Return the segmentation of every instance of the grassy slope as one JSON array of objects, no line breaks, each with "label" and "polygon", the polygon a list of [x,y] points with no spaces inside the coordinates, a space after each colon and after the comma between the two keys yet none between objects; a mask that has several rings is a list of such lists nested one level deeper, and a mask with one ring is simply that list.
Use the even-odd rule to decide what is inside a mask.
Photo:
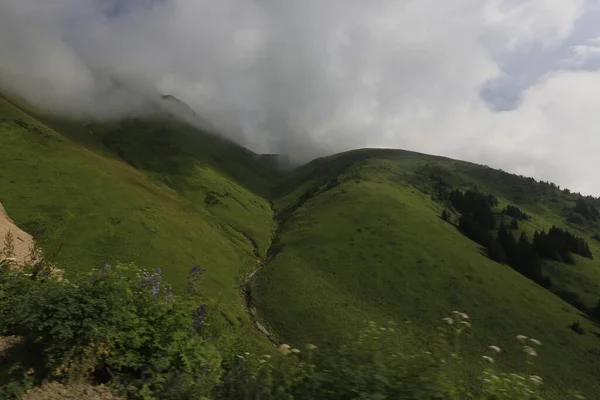
[{"label": "grassy slope", "polygon": [[[206,190],[231,192],[230,201],[210,207],[194,196],[184,197],[154,177],[130,166],[81,130],[81,125],[62,121],[52,126],[64,128],[65,137],[0,98],[0,200],[17,224],[35,234],[47,250],[62,246],[57,259],[68,275],[86,271],[92,266],[119,261],[131,261],[148,268],[163,267],[165,278],[176,285],[182,285],[190,267],[197,263],[208,269],[204,290],[213,307],[218,307],[226,318],[231,321],[244,316],[236,286],[239,278],[257,264],[251,242],[228,224],[231,219],[238,220],[242,230],[250,227],[248,235],[256,233],[256,240],[265,248],[273,226],[268,202],[224,173],[199,160],[193,160],[191,179],[201,180]],[[261,224],[253,226],[259,217]],[[239,169],[248,168],[242,164]],[[235,202],[239,207],[230,206]]]},{"label": "grassy slope", "polygon": [[[578,318],[589,332],[597,331],[568,304],[509,269],[486,259],[478,247],[438,217],[441,207],[425,194],[432,189],[425,178],[434,172],[458,187],[476,186],[496,193],[503,202],[515,203],[535,218],[522,227],[527,232],[557,224],[576,231],[579,227],[566,225],[560,214],[576,197],[523,179],[471,164],[399,151],[362,151],[341,154],[314,162],[290,174],[272,194],[281,227],[275,247],[284,249],[257,276],[253,296],[263,317],[285,341],[338,344],[367,320],[413,320],[421,340],[430,340],[440,317],[456,307],[472,314],[476,333],[469,355],[478,369],[480,353],[491,343],[503,346],[506,363],[512,366],[522,358],[512,338],[520,332],[544,339],[538,372],[555,384],[595,391],[594,374],[600,374],[597,350],[600,340],[593,335],[577,336],[566,327]],[[243,313],[235,286],[238,276],[256,265],[254,250],[262,257],[266,254],[274,227],[269,202],[269,180],[275,176],[249,152],[223,140],[170,121],[138,121],[90,125],[38,116],[36,121],[6,103],[0,101],[0,199],[18,224],[38,234],[47,248],[64,244],[58,258],[69,274],[87,270],[90,266],[121,259],[149,267],[164,266],[166,278],[180,285],[190,265],[197,262],[209,269],[205,292],[230,320]],[[600,283],[597,261],[578,260],[577,266],[550,265],[545,268],[559,286],[578,292],[587,304],[591,306]],[[600,255],[599,243],[589,239],[598,260]],[[325,190],[326,184],[337,178],[343,183]],[[589,238],[593,231],[589,229],[577,232]],[[311,197],[303,194],[319,187]]]},{"label": "grassy slope", "polygon": [[272,212],[269,203],[269,182],[275,172],[258,161],[258,155],[219,137],[198,130],[172,120],[131,120],[115,123],[95,123],[68,129],[64,122],[45,119],[50,126],[57,124],[74,139],[89,144],[90,136],[94,137],[100,145],[107,147],[122,159],[175,190],[178,194],[191,200],[202,210],[218,218],[233,229],[255,241],[259,251],[263,256],[270,243],[273,229]]},{"label": "grassy slope", "polygon": [[[441,318],[454,309],[466,310],[473,318],[475,334],[467,350],[474,369],[481,368],[480,356],[491,343],[505,349],[501,358],[509,366],[516,367],[524,358],[513,337],[518,334],[530,335],[544,341],[535,371],[548,380],[553,389],[575,387],[590,393],[600,393],[597,377],[600,373],[600,337],[592,334],[600,329],[581,317],[579,312],[556,296],[505,266],[490,261],[475,243],[467,239],[451,225],[438,218],[442,207],[424,193],[429,190],[426,177],[434,170],[455,186],[474,186],[493,191],[505,202],[520,200],[518,204],[533,216],[533,221],[522,226],[525,231],[566,223],[555,212],[570,200],[570,196],[557,194],[558,202],[541,203],[537,197],[544,187],[523,179],[462,162],[404,152],[362,150],[344,154],[310,164],[292,174],[280,187],[275,205],[282,220],[277,246],[283,250],[259,273],[254,285],[254,297],[261,315],[280,336],[295,344],[311,341],[321,345],[337,345],[363,325],[366,320],[385,321],[389,319],[413,321],[419,336],[426,342],[433,338]],[[554,266],[564,277],[558,284],[571,284],[579,291],[586,286],[580,283],[587,278],[589,287],[598,287],[599,243],[588,240],[597,256],[595,261],[584,262],[579,257],[577,266]],[[589,334],[580,336],[572,332],[567,326],[579,319]],[[327,190],[325,185],[335,177],[342,183]],[[306,200],[305,191],[318,186],[320,190]],[[590,231],[580,233],[590,237]]]}]

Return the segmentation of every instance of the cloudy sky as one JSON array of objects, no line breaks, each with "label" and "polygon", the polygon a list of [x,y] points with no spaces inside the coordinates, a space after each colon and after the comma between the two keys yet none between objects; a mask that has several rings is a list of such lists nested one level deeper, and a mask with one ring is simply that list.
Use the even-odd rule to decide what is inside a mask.
[{"label": "cloudy sky", "polygon": [[395,147],[464,159],[554,182],[585,194],[600,195],[600,181],[595,174],[600,147],[598,97],[600,93],[600,0],[148,0],[0,0],[0,85],[16,91],[32,102],[61,113],[113,117],[143,110],[145,97],[165,92],[177,96],[216,124],[228,136],[258,152],[285,152],[306,158],[359,147]]}]

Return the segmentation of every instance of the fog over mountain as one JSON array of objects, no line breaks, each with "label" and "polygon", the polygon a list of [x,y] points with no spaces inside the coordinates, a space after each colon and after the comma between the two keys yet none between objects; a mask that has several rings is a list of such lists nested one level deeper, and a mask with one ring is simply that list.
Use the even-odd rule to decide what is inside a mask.
[{"label": "fog over mountain", "polygon": [[109,118],[149,112],[148,100],[171,94],[187,104],[231,138],[257,152],[288,153],[300,160],[360,147],[394,147],[464,159],[558,183],[585,194],[600,195],[600,180],[595,177],[595,157],[600,148],[600,115],[595,108],[600,90],[600,14],[597,1],[563,0],[249,0],[1,0],[0,5],[0,85],[23,96],[32,103],[62,114]]}]

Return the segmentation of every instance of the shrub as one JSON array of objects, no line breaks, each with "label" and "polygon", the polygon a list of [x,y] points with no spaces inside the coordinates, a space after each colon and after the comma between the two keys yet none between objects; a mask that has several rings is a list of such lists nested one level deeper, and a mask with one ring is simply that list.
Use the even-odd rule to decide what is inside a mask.
[{"label": "shrub", "polygon": [[570,327],[571,329],[578,334],[583,335],[585,334],[585,330],[580,326],[580,322],[578,321],[575,322],[570,325]]},{"label": "shrub", "polygon": [[160,271],[142,272],[132,265],[107,265],[69,283],[48,279],[32,280],[24,275],[2,272],[4,285],[5,296],[0,304],[0,334],[22,336],[28,351],[34,353],[38,361],[32,366],[34,378],[38,383],[49,378],[67,382],[90,380],[100,383],[108,383],[130,398],[153,398],[160,392],[160,398],[169,399],[195,398],[209,394],[221,374],[220,357],[215,347],[202,336],[203,324],[193,327],[192,316],[195,306],[183,297],[174,296],[169,286],[161,282]]}]

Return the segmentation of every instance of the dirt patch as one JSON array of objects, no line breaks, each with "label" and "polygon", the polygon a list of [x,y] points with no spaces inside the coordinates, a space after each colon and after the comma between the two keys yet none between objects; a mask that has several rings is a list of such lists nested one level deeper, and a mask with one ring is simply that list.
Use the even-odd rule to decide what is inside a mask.
[{"label": "dirt patch", "polygon": [[[14,257],[18,264],[22,265],[28,261],[34,244],[32,236],[20,229],[7,214],[2,204],[0,202],[0,251],[5,248],[5,243],[4,243],[6,235],[10,232],[13,236],[14,252]],[[4,257],[0,254],[0,260]]]}]

